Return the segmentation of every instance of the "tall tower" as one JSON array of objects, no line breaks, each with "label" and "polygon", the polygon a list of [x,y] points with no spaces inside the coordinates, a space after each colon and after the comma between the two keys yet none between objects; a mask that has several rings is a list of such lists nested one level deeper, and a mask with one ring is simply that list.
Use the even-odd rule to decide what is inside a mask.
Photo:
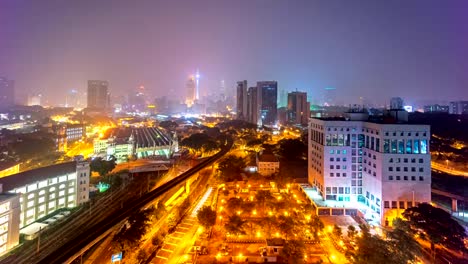
[{"label": "tall tower", "polygon": [[199,100],[199,91],[200,79],[200,75],[198,69],[195,75],[196,85],[196,89],[195,100]]},{"label": "tall tower", "polygon": [[196,78],[194,75],[190,75],[188,80],[187,83],[187,90],[186,105],[189,107],[191,107],[194,103],[197,98],[196,82]]},{"label": "tall tower", "polygon": [[89,80],[88,83],[87,106],[88,108],[99,109],[105,109],[109,108],[110,104],[110,97],[108,89],[109,84],[107,81],[97,80]]}]

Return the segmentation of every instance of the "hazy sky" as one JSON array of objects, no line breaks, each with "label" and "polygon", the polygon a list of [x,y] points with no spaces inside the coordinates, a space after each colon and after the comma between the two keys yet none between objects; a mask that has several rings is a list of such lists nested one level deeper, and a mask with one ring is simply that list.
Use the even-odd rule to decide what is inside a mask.
[{"label": "hazy sky", "polygon": [[351,103],[361,95],[380,104],[392,96],[401,96],[407,101],[434,99],[448,100],[468,98],[468,1],[440,1],[328,0],[281,1],[245,0],[182,1],[80,0],[0,0],[0,74],[15,80],[18,91],[41,92],[53,102],[63,101],[65,91],[73,88],[84,91],[88,79],[109,80],[112,94],[123,94],[142,84],[154,95],[162,95],[173,89],[184,92],[187,75],[199,68],[202,75],[202,89],[215,89],[219,87],[220,80],[224,78],[227,88],[234,89],[236,80],[247,79],[251,84],[258,80],[278,80],[280,88],[287,90],[305,90],[318,99],[324,87],[335,87],[342,102]]}]

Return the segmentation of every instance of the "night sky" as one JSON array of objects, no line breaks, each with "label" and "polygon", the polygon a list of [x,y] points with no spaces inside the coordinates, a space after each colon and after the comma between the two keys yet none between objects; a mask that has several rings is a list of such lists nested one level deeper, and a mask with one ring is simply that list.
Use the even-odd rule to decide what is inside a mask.
[{"label": "night sky", "polygon": [[202,93],[217,89],[224,78],[227,89],[234,89],[236,81],[246,79],[252,84],[258,80],[277,80],[280,89],[291,90],[299,89],[311,93],[313,101],[319,101],[323,89],[330,86],[337,89],[339,103],[357,103],[360,95],[380,105],[393,96],[402,96],[408,103],[432,99],[443,100],[468,99],[468,1],[406,1],[360,1],[356,0],[330,1],[307,0],[303,1],[230,0],[196,1],[62,0],[0,0],[0,75],[16,80],[17,93],[41,92],[54,103],[64,102],[65,91],[73,88],[84,91],[88,79],[109,80],[113,95],[125,94],[142,84],[152,96],[166,95],[171,89],[184,93],[187,75],[199,69],[202,76],[201,83]]}]

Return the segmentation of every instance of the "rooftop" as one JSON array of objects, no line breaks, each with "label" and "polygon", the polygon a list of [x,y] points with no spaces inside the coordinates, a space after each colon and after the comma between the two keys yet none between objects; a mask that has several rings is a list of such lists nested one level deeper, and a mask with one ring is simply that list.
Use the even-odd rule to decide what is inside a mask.
[{"label": "rooftop", "polygon": [[263,152],[258,155],[258,158],[259,162],[279,162],[278,158],[272,153],[268,152]]}]

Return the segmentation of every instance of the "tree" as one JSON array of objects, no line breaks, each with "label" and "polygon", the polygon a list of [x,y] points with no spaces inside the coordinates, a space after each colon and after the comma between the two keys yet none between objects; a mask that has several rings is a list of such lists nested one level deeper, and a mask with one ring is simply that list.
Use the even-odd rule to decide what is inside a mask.
[{"label": "tree", "polygon": [[255,196],[256,201],[261,204],[263,210],[265,210],[266,204],[269,200],[270,201],[274,200],[274,198],[271,193],[270,190],[258,190]]},{"label": "tree", "polygon": [[289,160],[292,160],[300,158],[306,156],[307,150],[307,145],[302,142],[301,140],[297,139],[283,139],[279,141],[279,152],[281,156]]},{"label": "tree", "polygon": [[115,168],[116,164],[116,160],[115,157],[111,156],[109,160],[106,160],[99,157],[95,158],[91,161],[90,166],[91,171],[98,172],[101,177],[102,177],[106,175]]},{"label": "tree", "polygon": [[314,239],[318,241],[319,239],[319,233],[324,229],[324,225],[323,223],[317,215],[314,215],[310,220],[308,223],[309,227],[311,228]]},{"label": "tree", "polygon": [[229,234],[234,235],[238,236],[241,235],[245,235],[246,233],[244,229],[245,221],[244,221],[237,215],[234,215],[230,216],[226,224],[225,225],[226,232],[231,233]]},{"label": "tree", "polygon": [[139,263],[143,263],[148,257],[148,253],[142,248],[138,251],[137,258],[137,259]]},{"label": "tree", "polygon": [[200,224],[206,229],[208,229],[215,225],[217,216],[216,211],[212,210],[213,209],[209,206],[204,206],[198,211],[197,216],[197,218]]},{"label": "tree", "polygon": [[276,227],[278,223],[278,222],[275,217],[271,216],[263,217],[260,221],[260,225],[261,225],[263,230],[267,237],[268,238],[270,238],[271,237],[272,229]]},{"label": "tree", "polygon": [[447,247],[458,250],[464,250],[464,244],[463,240],[466,236],[464,228],[456,221],[452,218],[450,214],[443,210],[426,203],[422,203],[417,206],[407,209],[403,212],[403,216],[410,222],[411,227],[415,229],[422,239],[429,241],[431,244],[431,248],[435,253],[435,245],[442,244]]},{"label": "tree", "polygon": [[181,146],[187,147],[193,151],[197,154],[204,153],[205,151],[208,152],[218,148],[218,145],[216,141],[206,134],[204,133],[195,133],[186,138],[184,138],[181,142]]},{"label": "tree", "polygon": [[285,242],[284,246],[281,252],[281,255],[285,257],[288,261],[287,263],[302,263],[302,262],[304,258],[304,253],[306,249],[306,248],[303,242],[299,240],[290,240]]},{"label": "tree", "polygon": [[167,130],[175,130],[177,128],[178,124],[175,122],[168,120],[166,121],[161,121],[159,124],[159,126]]},{"label": "tree", "polygon": [[352,262],[350,263],[361,264],[371,264],[392,263],[391,258],[391,253],[389,250],[388,245],[384,240],[379,237],[375,235],[371,235],[367,226],[361,225],[360,227],[362,231],[362,236],[357,239],[356,243],[357,247],[356,251],[349,250],[346,254]]},{"label": "tree", "polygon": [[227,201],[227,210],[228,208],[229,212],[234,213],[241,210],[243,205],[243,200],[240,198],[233,197]]},{"label": "tree", "polygon": [[220,172],[222,180],[227,182],[235,180],[239,178],[240,174],[246,166],[245,162],[242,158],[234,156],[235,155],[229,155],[219,162],[218,167],[218,169]]},{"label": "tree", "polygon": [[118,233],[116,233],[114,237],[114,241],[119,247],[120,251],[125,251],[126,249],[130,249],[136,246],[145,233],[149,225],[151,215],[153,214],[153,209],[145,209],[131,215],[130,216],[125,224]]},{"label": "tree", "polygon": [[342,229],[338,226],[335,224],[333,228],[333,232],[332,230],[334,236],[337,236],[335,237],[340,238],[342,235]]},{"label": "tree", "polygon": [[154,246],[158,246],[160,245],[162,241],[161,237],[157,234],[158,235],[154,235],[151,240],[152,245]]},{"label": "tree", "polygon": [[356,229],[353,225],[349,225],[347,229],[347,234],[349,239],[354,239],[354,237],[355,237],[357,233]]},{"label": "tree", "polygon": [[278,228],[284,235],[286,239],[295,235],[295,234],[299,233],[299,230],[301,230],[300,224],[302,223],[295,221],[293,217],[289,216],[280,215],[278,218]]},{"label": "tree", "polygon": [[415,230],[413,230],[408,222],[398,218],[393,221],[393,230],[386,232],[387,241],[391,250],[393,259],[392,263],[399,264],[413,263],[416,260],[416,256],[420,254],[420,246],[418,242],[414,239]]}]

